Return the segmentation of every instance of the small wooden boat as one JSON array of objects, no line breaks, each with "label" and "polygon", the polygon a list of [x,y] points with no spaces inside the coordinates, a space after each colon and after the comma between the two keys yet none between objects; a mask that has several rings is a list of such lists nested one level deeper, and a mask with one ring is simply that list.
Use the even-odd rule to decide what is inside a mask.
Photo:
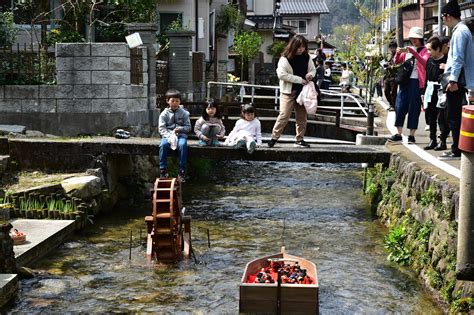
[{"label": "small wooden boat", "polygon": [[[319,314],[319,286],[316,265],[310,261],[299,257],[287,254],[283,251],[277,254],[256,259],[248,263],[243,274],[240,285],[239,313],[267,313],[279,314],[283,313],[300,314]],[[287,277],[288,273],[281,269],[276,269],[282,265],[287,266],[296,265],[302,270],[304,270],[307,277],[304,281],[299,278],[298,283],[283,283],[289,281]],[[267,283],[257,283],[262,281],[261,274],[265,274],[263,277]],[[272,279],[268,279],[270,275]]]}]

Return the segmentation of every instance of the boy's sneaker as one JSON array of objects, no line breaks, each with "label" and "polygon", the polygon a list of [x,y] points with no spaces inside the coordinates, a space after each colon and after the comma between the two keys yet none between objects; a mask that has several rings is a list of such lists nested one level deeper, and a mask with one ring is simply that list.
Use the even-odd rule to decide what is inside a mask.
[{"label": "boy's sneaker", "polygon": [[402,136],[398,134],[395,134],[393,135],[389,138],[386,140],[389,142],[401,142],[403,140]]},{"label": "boy's sneaker", "polygon": [[243,138],[242,140],[239,140],[234,146],[235,150],[236,149],[242,148],[246,146],[246,142]]},{"label": "boy's sneaker", "polygon": [[296,141],[294,145],[294,147],[297,147],[308,148],[311,146],[303,140],[299,140],[301,141]]},{"label": "boy's sneaker", "polygon": [[267,144],[269,148],[275,147],[274,146],[277,142],[277,140],[272,138]]},{"label": "boy's sneaker", "polygon": [[252,141],[248,144],[247,149],[248,153],[251,154],[255,151],[256,147],[256,142],[254,141]]},{"label": "boy's sneaker", "polygon": [[411,135],[409,135],[408,138],[408,143],[411,144],[415,144],[416,140],[415,142],[415,137]]},{"label": "boy's sneaker", "polygon": [[220,146],[221,145],[219,141],[220,140],[214,139],[212,140],[212,144],[210,145],[215,146]]},{"label": "boy's sneaker", "polygon": [[178,180],[183,183],[184,181],[185,183],[185,171],[183,170],[179,170],[178,176]]},{"label": "boy's sneaker", "polygon": [[160,177],[161,179],[168,178],[168,174],[167,169],[160,169]]},{"label": "boy's sneaker", "polygon": [[203,140],[199,140],[198,145],[201,146],[207,146],[207,143]]}]

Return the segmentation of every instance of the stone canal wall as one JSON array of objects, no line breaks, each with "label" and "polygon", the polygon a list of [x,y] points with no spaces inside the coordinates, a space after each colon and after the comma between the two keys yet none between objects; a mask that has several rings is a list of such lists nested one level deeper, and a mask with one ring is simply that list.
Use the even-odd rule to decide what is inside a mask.
[{"label": "stone canal wall", "polygon": [[13,248],[13,241],[9,234],[13,226],[9,223],[4,221],[0,221],[0,274],[9,273],[13,273],[16,269],[16,265],[14,253]]},{"label": "stone canal wall", "polygon": [[388,252],[388,259],[392,262],[411,267],[419,276],[440,302],[451,312],[467,312],[474,309],[474,287],[471,282],[457,281],[455,273],[456,265],[457,235],[457,228],[459,208],[459,183],[421,169],[416,163],[406,159],[397,154],[393,154],[388,169],[378,165],[368,172],[365,188],[366,193],[370,197],[374,212],[388,228],[388,233],[384,241],[384,246]]}]

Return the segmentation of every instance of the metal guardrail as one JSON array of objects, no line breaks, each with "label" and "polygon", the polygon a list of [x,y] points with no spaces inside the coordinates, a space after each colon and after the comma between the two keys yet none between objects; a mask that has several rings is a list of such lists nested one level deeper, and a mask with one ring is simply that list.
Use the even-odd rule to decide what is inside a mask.
[{"label": "metal guardrail", "polygon": [[[235,87],[240,87],[239,94],[240,102],[243,102],[246,98],[251,100],[252,103],[256,99],[274,99],[275,110],[278,110],[279,92],[279,86],[270,86],[249,84],[245,83],[225,82],[209,81],[207,84],[207,97],[210,97],[211,90],[211,86],[219,86],[219,91],[218,96],[219,98],[223,96],[223,88],[228,86]],[[365,101],[357,94],[339,92],[332,90],[321,90],[321,94],[329,97],[340,98],[340,106],[318,106],[318,108],[325,109],[333,109],[340,108],[340,117],[343,117],[345,110],[360,110],[366,117],[370,116],[365,108],[367,105]],[[255,89],[270,89],[275,91],[275,96],[263,96],[255,95]],[[353,106],[349,107],[344,105],[344,103],[347,98],[355,102],[357,106]],[[246,88],[250,88],[251,93],[247,94]]]},{"label": "metal guardrail", "polygon": [[[211,86],[214,85],[219,87],[219,98],[223,96],[223,88],[227,86],[236,87],[240,87],[239,92],[239,96],[241,104],[244,100],[244,98],[250,98],[252,103],[256,99],[274,99],[275,110],[278,110],[279,90],[279,86],[270,86],[250,84],[245,83],[225,82],[209,81],[207,84],[207,97],[210,97]],[[274,90],[274,96],[261,96],[255,95],[255,89],[267,89]],[[246,88],[250,88],[251,93],[247,95],[246,92]]]},{"label": "metal guardrail", "polygon": [[[344,110],[359,110],[367,117],[369,116],[368,113],[365,108],[367,105],[365,101],[359,95],[350,93],[344,93],[332,90],[321,90],[321,94],[326,96],[330,96],[339,97],[341,101],[340,104],[340,111],[341,111],[340,115],[341,119],[344,115]],[[348,107],[344,106],[344,101],[347,97],[348,98],[354,101],[357,105],[357,107],[353,106],[352,107]],[[329,106],[319,106],[317,107],[323,108]],[[361,102],[359,102],[362,101],[364,105],[361,104]]]}]

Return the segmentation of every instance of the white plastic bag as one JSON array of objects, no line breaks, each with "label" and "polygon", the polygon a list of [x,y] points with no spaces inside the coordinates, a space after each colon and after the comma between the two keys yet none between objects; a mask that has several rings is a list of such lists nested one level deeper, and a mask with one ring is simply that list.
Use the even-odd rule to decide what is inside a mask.
[{"label": "white plastic bag", "polygon": [[304,85],[302,90],[300,94],[298,96],[296,100],[297,104],[304,105],[308,114],[315,114],[317,109],[317,92],[315,88],[313,80],[312,82],[311,80],[308,84]]},{"label": "white plastic bag", "polygon": [[178,139],[176,134],[173,132],[172,132],[168,139],[168,141],[170,144],[172,150],[176,150],[177,146]]}]

